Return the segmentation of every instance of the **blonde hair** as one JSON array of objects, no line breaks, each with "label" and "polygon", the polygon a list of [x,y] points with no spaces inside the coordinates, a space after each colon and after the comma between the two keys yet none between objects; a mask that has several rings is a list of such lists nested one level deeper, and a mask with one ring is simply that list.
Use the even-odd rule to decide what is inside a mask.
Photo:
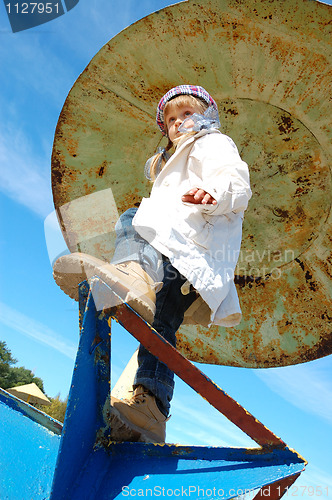
[{"label": "blonde hair", "polygon": [[[167,161],[167,155],[164,153],[172,150],[172,148],[176,149],[178,142],[183,139],[184,136],[189,136],[194,135],[198,132],[190,132],[183,134],[173,142],[168,138],[168,143],[163,152],[158,153],[152,157],[150,164],[150,170],[148,173],[151,180],[153,182],[158,174],[164,167]],[[177,96],[166,103],[163,113],[165,117],[169,104],[176,105],[176,107],[187,106],[197,107],[200,114],[204,114],[204,113],[208,107],[207,103],[201,99],[190,95],[185,94]],[[165,123],[166,132],[167,132],[167,128]]]}]

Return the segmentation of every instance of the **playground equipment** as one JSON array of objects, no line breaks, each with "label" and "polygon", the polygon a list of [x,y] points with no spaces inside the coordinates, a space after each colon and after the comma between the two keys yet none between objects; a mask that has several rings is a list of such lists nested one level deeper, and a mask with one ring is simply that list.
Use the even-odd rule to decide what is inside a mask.
[{"label": "playground equipment", "polygon": [[[190,491],[191,498],[200,498],[203,494],[213,498],[233,498],[246,491],[261,490],[257,495],[278,499],[302,472],[307,462],[226,394],[167,342],[114,293],[99,277],[91,279],[89,286],[85,281],[80,287],[81,337],[59,453],[52,491],[52,500],[65,499],[121,499],[124,495],[159,496],[187,496]],[[113,316],[122,326],[196,391],[252,438],[260,446],[252,449],[185,446],[170,444],[147,444],[143,442],[115,442],[111,419],[110,394],[110,367],[111,347],[110,323]],[[133,441],[144,441],[144,435],[133,434]],[[101,313],[96,304],[108,304]]]},{"label": "playground equipment", "polygon": [[[102,48],[75,83],[63,107],[56,131],[52,159],[52,177],[54,201],[64,237],[71,252],[81,251],[109,261],[112,256],[114,244],[114,225],[119,214],[148,195],[149,186],[141,174],[146,158],[152,155],[161,141],[154,123],[156,101],[172,86],[182,83],[198,83],[211,92],[218,104],[223,132],[234,138],[242,157],[250,166],[253,195],[245,218],[242,249],[236,274],[236,282],[244,318],[240,326],[228,329],[214,326],[209,329],[196,325],[182,326],[177,335],[177,352],[126,304],[119,304],[119,298],[98,277],[80,285],[80,342],[52,489],[51,499],[114,499],[137,492],[171,487],[173,492],[195,486],[204,490],[211,489],[210,498],[233,498],[239,491],[261,489],[257,496],[279,499],[305,467],[305,461],[213,383],[189,361],[255,368],[282,366],[305,362],[331,354],[329,258],[331,237],[331,184],[330,169],[331,113],[328,107],[331,44],[329,30],[331,6],[308,0],[289,0],[244,2],[236,0],[190,0],[166,8],[139,21],[122,32]],[[118,443],[113,441],[109,405],[111,318],[116,320],[185,381],[252,438],[260,447],[247,449],[155,445],[142,442]],[[191,497],[199,498],[198,490]]]},{"label": "playground equipment", "polygon": [[[177,334],[177,352],[126,305],[115,306],[114,294],[97,276],[80,298],[82,332],[72,395],[53,485],[53,499],[65,498],[69,491],[72,498],[120,498],[123,484],[134,490],[179,484],[224,485],[224,494],[214,493],[214,498],[236,496],[234,491],[259,488],[273,485],[270,498],[279,498],[304,468],[305,461],[205,377],[188,360],[244,367],[271,367],[305,362],[332,353],[332,345],[328,313],[330,284],[327,266],[331,234],[329,149],[331,113],[327,111],[330,62],[329,58],[328,21],[331,7],[305,0],[249,3],[230,0],[202,0],[179,3],[153,14],[124,30],[99,51],[76,82],[63,107],[56,132],[52,160],[52,172],[54,199],[63,234],[70,250],[84,252],[109,261],[113,252],[115,223],[119,214],[148,195],[149,187],[141,174],[145,160],[155,152],[161,141],[154,123],[156,101],[170,88],[181,83],[197,83],[209,90],[218,103],[223,131],[235,139],[242,157],[250,166],[253,197],[245,218],[243,239],[236,280],[244,318],[240,326],[235,328],[183,326]],[[146,347],[260,445],[257,450],[202,449],[163,445],[113,443],[109,403],[110,317],[115,318]],[[81,379],[90,380],[92,396],[82,406]],[[82,450],[82,435],[89,436]],[[144,440],[144,436],[133,436],[133,440]],[[146,52],[146,41],[153,49]]]}]

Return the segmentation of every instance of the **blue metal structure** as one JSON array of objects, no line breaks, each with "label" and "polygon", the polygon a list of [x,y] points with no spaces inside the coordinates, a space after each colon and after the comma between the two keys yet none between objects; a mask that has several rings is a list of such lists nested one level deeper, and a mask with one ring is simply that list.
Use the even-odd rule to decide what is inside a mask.
[{"label": "blue metal structure", "polygon": [[[305,461],[218,387],[169,344],[126,304],[121,304],[119,297],[98,277],[91,279],[90,286],[83,282],[80,288],[80,318],[81,338],[76,361],[51,496],[51,500],[116,499],[128,496],[190,496],[195,499],[204,496],[215,499],[221,498],[228,499],[250,490],[261,489],[260,495],[270,498],[280,498],[285,490],[304,469]],[[168,444],[120,443],[112,441],[110,390],[111,318],[115,318],[147,348],[162,360],[167,360],[168,364],[184,381],[188,383],[260,445],[254,449],[180,446]],[[103,310],[95,304],[108,304]]]},{"label": "blue metal structure", "polygon": [[31,500],[49,498],[56,460],[59,448],[62,424],[47,415],[5,391],[0,388],[0,496],[1,500]]},{"label": "blue metal structure", "polygon": [[[0,389],[1,446],[0,451],[0,500],[35,500],[39,499],[64,500],[111,500],[131,496],[174,496],[195,498],[228,499],[258,489],[257,497],[279,499],[303,470],[307,462],[210,380],[197,368],[169,344],[126,304],[99,278],[80,284],[80,329],[81,335],[63,430],[61,424],[39,410]],[[257,449],[186,446],[171,444],[153,444],[141,442],[114,442],[112,434],[110,395],[111,351],[111,318],[118,321],[154,354],[167,363],[181,378],[258,443]]]}]

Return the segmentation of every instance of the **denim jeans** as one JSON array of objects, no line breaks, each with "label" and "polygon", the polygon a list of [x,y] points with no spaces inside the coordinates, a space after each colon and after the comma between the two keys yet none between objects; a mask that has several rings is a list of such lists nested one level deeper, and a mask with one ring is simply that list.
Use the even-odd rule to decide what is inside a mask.
[{"label": "denim jeans", "polygon": [[[181,287],[187,279],[173,267],[168,258],[162,255],[137,233],[132,225],[132,220],[138,208],[131,208],[121,215],[115,227],[116,237],[115,252],[112,261],[113,265],[130,260],[139,262],[146,272],[156,281],[163,281],[163,286],[156,296],[156,310],[153,324],[153,328],[175,347],[176,344],[176,332],[182,323],[185,311],[196,298],[196,293],[193,289],[187,296],[182,294]],[[140,344],[138,355],[138,367],[133,386],[142,385],[155,396],[159,408],[167,417],[174,388],[174,373]]]}]

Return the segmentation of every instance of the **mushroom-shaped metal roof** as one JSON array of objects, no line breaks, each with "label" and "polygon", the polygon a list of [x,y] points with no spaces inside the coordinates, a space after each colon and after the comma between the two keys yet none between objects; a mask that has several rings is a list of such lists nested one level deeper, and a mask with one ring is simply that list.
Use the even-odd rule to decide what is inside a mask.
[{"label": "mushroom-shaped metal roof", "polygon": [[52,177],[54,201],[65,239],[71,251],[81,251],[109,260],[114,249],[114,224],[119,214],[148,195],[150,187],[143,174],[145,160],[154,153],[162,138],[154,121],[157,101],[168,89],[179,84],[197,84],[207,88],[218,104],[222,126],[220,130],[234,139],[242,157],[249,164],[253,196],[246,213],[241,251],[236,273],[236,282],[243,313],[242,323],[235,328],[182,326],[177,335],[179,347],[190,359],[203,362],[246,367],[270,367],[301,363],[332,353],[331,326],[331,123],[331,6],[308,0],[249,1],[229,0],[189,0],[163,9],[133,24],[107,43],[91,61],[72,88],[62,109],[55,136],[52,160]]}]

